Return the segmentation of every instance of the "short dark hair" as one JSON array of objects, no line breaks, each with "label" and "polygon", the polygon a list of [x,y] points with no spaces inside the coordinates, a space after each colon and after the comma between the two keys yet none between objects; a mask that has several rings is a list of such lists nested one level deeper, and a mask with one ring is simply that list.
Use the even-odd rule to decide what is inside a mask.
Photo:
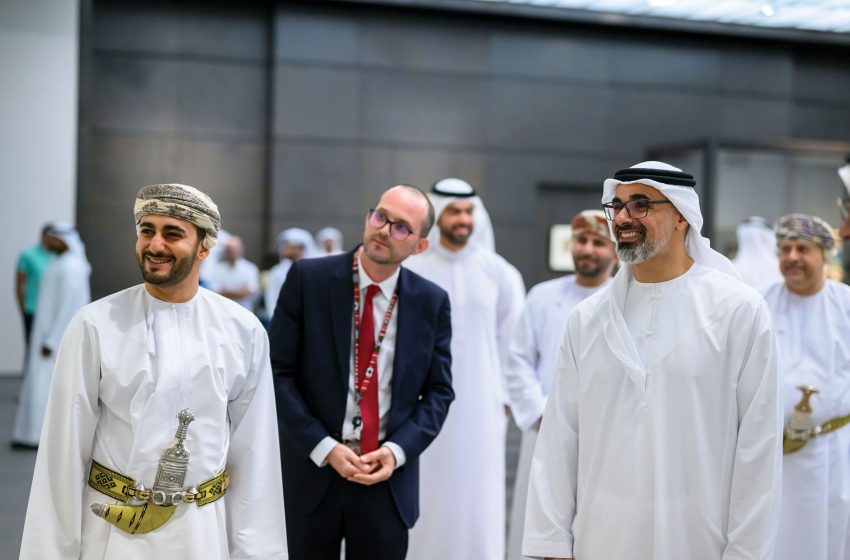
[{"label": "short dark hair", "polygon": [[427,205],[427,214],[421,225],[421,230],[419,235],[422,237],[427,237],[436,220],[435,211],[433,204],[427,194],[420,188],[411,184],[403,183],[395,186],[404,188],[417,193],[423,197]]}]

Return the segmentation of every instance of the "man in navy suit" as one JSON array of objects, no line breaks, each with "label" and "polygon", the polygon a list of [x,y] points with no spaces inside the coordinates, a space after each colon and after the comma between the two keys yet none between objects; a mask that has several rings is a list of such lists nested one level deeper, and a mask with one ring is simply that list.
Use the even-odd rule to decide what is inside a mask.
[{"label": "man in navy suit", "polygon": [[451,330],[449,297],[443,289],[400,266],[403,260],[428,248],[427,235],[434,222],[434,210],[427,196],[415,186],[399,185],[387,190],[366,217],[363,245],[346,254],[295,262],[289,271],[270,326],[271,358],[275,379],[289,550],[291,560],[339,560],[341,540],[345,539],[347,560],[404,560],[408,543],[408,532],[419,516],[418,457],[439,433],[454,395],[451,385]]}]

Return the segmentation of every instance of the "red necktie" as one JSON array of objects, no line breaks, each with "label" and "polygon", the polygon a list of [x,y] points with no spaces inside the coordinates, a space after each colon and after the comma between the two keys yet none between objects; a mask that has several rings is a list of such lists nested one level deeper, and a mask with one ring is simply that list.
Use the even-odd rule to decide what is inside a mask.
[{"label": "red necktie", "polygon": [[[361,453],[365,454],[378,449],[379,415],[378,390],[378,369],[376,360],[373,374],[361,403],[362,428],[361,435]],[[358,358],[360,369],[359,375],[362,383],[365,378],[365,372],[368,367],[375,346],[375,330],[373,312],[373,297],[381,290],[377,284],[373,284],[368,287],[363,307],[363,313],[361,318],[358,350]]]}]

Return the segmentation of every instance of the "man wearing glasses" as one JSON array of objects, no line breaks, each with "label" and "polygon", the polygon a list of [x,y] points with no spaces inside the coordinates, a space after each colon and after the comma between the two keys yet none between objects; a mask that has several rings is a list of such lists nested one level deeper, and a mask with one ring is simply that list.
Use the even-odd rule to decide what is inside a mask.
[{"label": "man wearing glasses", "polygon": [[580,303],[570,316],[553,387],[548,400],[532,464],[523,553],[529,556],[549,558],[628,558],[728,560],[771,558],[777,516],[781,465],[782,415],[778,394],[776,351],[769,310],[757,292],[737,279],[734,267],[701,236],[702,218],[692,176],[663,162],[647,162],[619,171],[604,183],[603,206],[612,226],[622,267],[608,287]]},{"label": "man wearing glasses", "polygon": [[507,420],[505,408],[508,398],[504,390],[510,344],[524,304],[524,286],[519,272],[495,252],[492,226],[481,199],[469,183],[456,177],[437,181],[429,196],[436,209],[437,223],[428,252],[411,259],[406,266],[438,284],[449,293],[452,305],[452,329],[453,381],[457,397],[440,438],[422,457],[422,485],[429,490],[423,493],[421,521],[412,532],[409,560],[439,560],[500,559],[505,558],[505,455]]},{"label": "man wearing glasses", "polygon": [[341,541],[345,539],[347,560],[405,559],[409,531],[419,516],[419,456],[439,433],[454,395],[451,384],[451,320],[448,294],[439,287],[400,266],[403,260],[428,248],[427,235],[434,222],[434,211],[425,193],[413,186],[397,185],[384,193],[377,206],[366,215],[363,245],[346,254],[296,261],[290,268],[270,325],[271,359],[275,380],[290,558],[294,560],[339,560]]}]

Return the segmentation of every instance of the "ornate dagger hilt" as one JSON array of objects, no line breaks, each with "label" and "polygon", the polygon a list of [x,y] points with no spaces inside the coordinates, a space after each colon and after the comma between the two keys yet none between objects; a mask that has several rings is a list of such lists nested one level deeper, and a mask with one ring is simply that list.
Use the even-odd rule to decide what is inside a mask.
[{"label": "ornate dagger hilt", "polygon": [[162,452],[156,478],[152,489],[153,493],[152,501],[160,505],[170,503],[172,495],[182,491],[189,461],[189,452],[184,443],[186,438],[188,425],[195,419],[192,410],[184,409],[177,414],[179,424],[172,442]]},{"label": "ornate dagger hilt", "polygon": [[803,447],[812,435],[812,408],[810,403],[810,399],[813,394],[820,393],[816,387],[809,385],[801,385],[796,388],[802,392],[802,397],[793,410],[784,431],[783,450],[785,454],[791,453],[798,450]]}]

